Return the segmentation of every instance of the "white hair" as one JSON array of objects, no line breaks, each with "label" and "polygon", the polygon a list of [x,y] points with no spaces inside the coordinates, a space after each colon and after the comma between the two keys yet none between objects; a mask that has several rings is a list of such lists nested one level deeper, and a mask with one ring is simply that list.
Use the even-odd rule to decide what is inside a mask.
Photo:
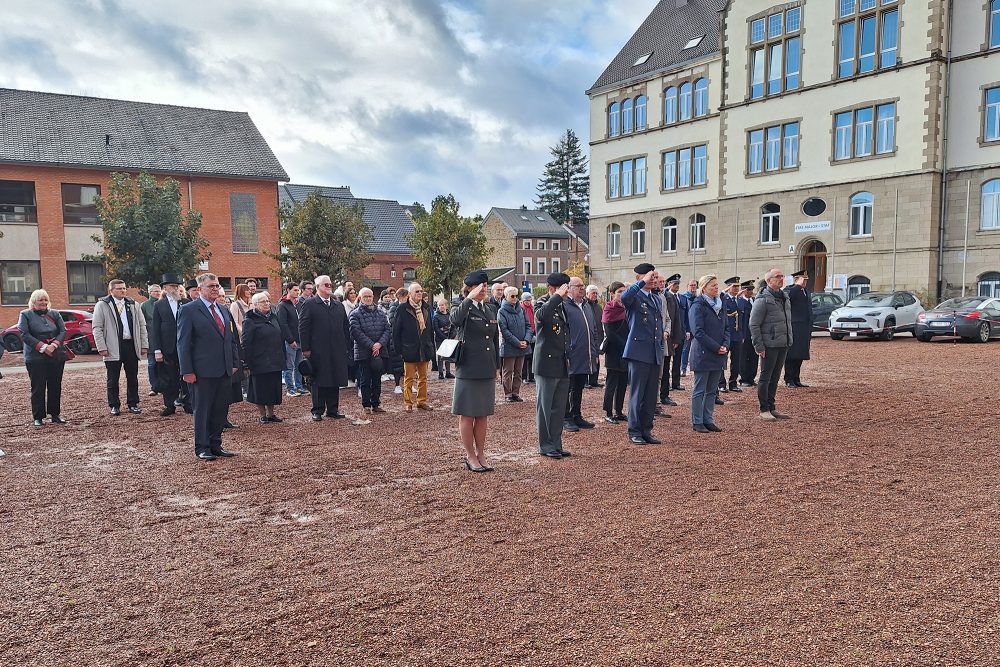
[{"label": "white hair", "polygon": [[586,293],[589,293],[588,294],[593,291],[596,292],[600,292],[599,287],[593,284],[591,284],[586,287]]},{"label": "white hair", "polygon": [[513,296],[518,294],[520,290],[514,286],[507,286],[504,291],[504,296],[507,297]]},{"label": "white hair", "polygon": [[366,293],[371,294],[374,298],[374,293],[371,289],[366,287],[362,287],[360,291],[358,293],[358,298],[363,297]]},{"label": "white hair", "polygon": [[266,299],[270,300],[270,294],[266,291],[259,291],[254,294],[251,298],[251,303],[255,306],[262,300]]},{"label": "white hair", "polygon": [[314,283],[317,287],[321,282],[330,281],[330,276],[326,275],[320,275],[322,276],[318,276],[314,279]]}]

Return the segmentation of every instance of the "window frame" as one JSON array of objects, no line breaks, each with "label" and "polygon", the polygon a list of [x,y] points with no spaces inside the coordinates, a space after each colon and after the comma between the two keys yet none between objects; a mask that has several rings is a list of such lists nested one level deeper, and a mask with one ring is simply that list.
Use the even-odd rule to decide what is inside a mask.
[{"label": "window frame", "polygon": [[545,251],[547,245],[546,241],[542,239],[538,239],[537,242],[537,250],[540,251]]},{"label": "window frame", "polygon": [[[661,177],[660,182],[660,193],[663,194],[677,191],[704,188],[708,186],[708,143],[688,144],[677,146],[661,151],[660,158]],[[698,173],[696,166],[701,159],[698,155],[699,148],[704,150],[704,182],[699,183],[695,181],[695,177]],[[686,150],[688,156],[686,185],[682,185],[681,161],[682,155]],[[671,172],[673,176],[673,186],[668,186],[667,177]],[[668,163],[672,165],[672,173],[668,168]]]},{"label": "window frame", "polygon": [[678,224],[676,219],[668,216],[661,221],[661,254],[677,253],[677,238]]},{"label": "window frame", "polygon": [[[60,192],[63,220],[63,225],[82,226],[100,226],[100,222],[97,209],[95,204],[88,206],[88,209],[93,208],[93,216],[85,216],[77,212],[69,212],[68,206],[79,206],[83,208],[82,202],[74,202],[68,203],[66,194],[67,188],[76,188],[80,193],[80,198],[82,199],[83,188],[92,188],[96,189],[96,196],[101,196],[101,186],[98,184],[82,183],[60,183]],[[84,217],[92,218],[92,221],[83,222]]]},{"label": "window frame", "polygon": [[[0,183],[20,184],[22,186],[30,186],[32,204],[4,202],[0,198],[0,224],[19,224],[38,225],[37,208],[37,187],[35,181],[26,181],[10,179],[0,179]],[[26,191],[28,187],[21,187]],[[4,209],[12,209],[5,212]]]},{"label": "window frame", "polygon": [[[746,155],[744,165],[744,178],[754,178],[798,170],[801,165],[801,154],[800,149],[802,134],[802,118],[793,118],[774,121],[745,130],[746,146]],[[790,151],[794,145],[795,164],[787,164],[786,151]],[[778,153],[771,162],[771,151],[773,143],[777,145]],[[773,130],[777,130],[778,135],[776,140],[770,138]],[[794,125],[795,135],[787,134]],[[760,142],[755,142],[756,134],[760,136]],[[759,158],[759,168],[755,168],[758,163],[756,158]],[[772,164],[778,165],[772,168]]]},{"label": "window frame", "polygon": [[[852,194],[849,199],[849,239],[868,239],[873,237],[874,225],[874,207],[875,197],[870,191],[859,191]],[[870,197],[871,201],[855,203],[855,199],[863,195]],[[865,231],[865,215],[867,215],[867,231]],[[857,212],[867,210],[867,214]]]},{"label": "window frame", "polygon": [[[648,191],[648,179],[646,173],[648,166],[647,154],[637,154],[606,162],[606,186],[605,195],[608,202],[618,200],[645,197]],[[617,195],[613,194],[612,183],[617,183]],[[640,192],[636,191],[636,187],[641,184],[644,189]],[[641,178],[636,178],[640,169],[642,170]],[[626,164],[628,168],[628,178],[626,181]],[[629,193],[625,194],[627,184]],[[617,182],[612,178],[617,175]]]},{"label": "window frame", "polygon": [[[862,103],[830,112],[832,122],[830,164],[835,165],[895,156],[897,151],[898,124],[900,120],[898,109],[899,97]],[[871,113],[871,122],[870,153],[860,154],[857,151],[860,128],[858,122],[859,112],[867,112]],[[892,138],[892,144],[889,150],[880,151],[879,147],[882,142],[885,127],[881,121],[882,109],[892,105],[891,124],[887,125]],[[841,151],[844,146],[841,141],[841,137],[846,135],[848,139],[847,154],[843,155]],[[849,117],[850,125],[839,125],[840,121],[845,116]],[[843,132],[844,128],[848,128],[850,132]]]},{"label": "window frame", "polygon": [[[630,224],[630,256],[645,256],[646,252],[646,225],[644,221],[636,220]],[[638,246],[639,250],[635,250]]]},{"label": "window frame", "polygon": [[[979,141],[980,146],[994,145],[1000,142],[1000,81],[981,85],[981,129]],[[992,111],[993,117],[992,129],[996,132],[996,136],[990,136],[988,132],[991,128],[990,117]],[[990,93],[995,93],[995,101],[990,102]]]},{"label": "window frame", "polygon": [[607,128],[608,138],[620,136],[621,132],[621,117],[620,110],[621,106],[620,102],[616,100],[609,105],[607,110],[608,117]]},{"label": "window frame", "polygon": [[[748,18],[747,55],[747,78],[746,101],[752,101],[778,96],[802,89],[802,37],[805,31],[802,26],[802,15],[805,3],[798,2],[775,6]],[[791,71],[789,54],[794,52],[790,47],[793,43],[797,70]],[[797,15],[796,27],[789,28],[788,15],[793,12]],[[755,35],[755,30],[759,23],[764,27]],[[773,29],[775,24],[779,29],[777,33]]]},{"label": "window frame", "polygon": [[[761,222],[760,227],[759,241],[760,245],[776,245],[780,244],[780,205],[774,202],[768,202],[760,207]],[[770,206],[774,206],[777,210],[765,210]]]},{"label": "window frame", "polygon": [[987,34],[986,49],[1000,48],[1000,0],[991,0],[987,6],[988,11],[987,20]]},{"label": "window frame", "polygon": [[609,258],[621,257],[621,226],[617,223],[612,223],[608,225],[606,236],[607,238],[607,252]]},{"label": "window frame", "polygon": [[847,283],[845,303],[865,293],[872,291],[870,278],[864,275],[857,274],[849,277]]},{"label": "window frame", "polygon": [[[689,218],[689,252],[705,252],[707,245],[707,217],[700,213],[693,213]],[[700,246],[695,246],[696,239],[700,240]]]},{"label": "window frame", "polygon": [[[92,305],[99,298],[105,296],[107,287],[106,282],[105,268],[101,264],[96,262],[76,261],[66,261],[67,281],[67,294],[69,305]],[[100,273],[97,277],[95,283],[86,287],[94,287],[93,293],[87,292],[86,294],[74,293],[72,280],[70,276],[71,269],[75,267],[75,265],[79,265],[85,271],[85,280],[91,279],[86,274],[88,268],[99,267]],[[74,299],[75,296],[83,298],[78,299]],[[89,300],[90,295],[95,298]]]},{"label": "window frame", "polygon": [[536,275],[548,275],[547,268],[547,258],[537,258],[536,261],[537,271]]},{"label": "window frame", "polygon": [[534,265],[533,258],[529,257],[522,257],[522,269],[524,269],[523,275],[527,276],[534,275],[532,269]]},{"label": "window frame", "polygon": [[[260,219],[256,193],[238,192],[234,191],[229,193],[231,245],[233,254],[260,254]],[[235,211],[234,204],[237,197],[246,197],[253,203],[253,222],[252,237],[248,233],[246,239],[240,239],[242,245],[237,249],[237,240],[244,232],[237,232],[237,226],[240,222],[240,214]]]},{"label": "window frame", "polygon": [[[855,0],[847,0],[852,8],[847,14],[843,10],[847,6],[843,0],[838,4],[834,25],[834,80],[842,80],[860,76],[870,75],[897,67],[902,61],[900,56],[901,42],[900,38],[901,18],[900,12],[904,0],[877,0],[869,7],[862,7],[862,3]],[[895,13],[894,45],[890,48],[886,48],[886,15]],[[871,51],[862,54],[862,43],[865,38],[864,28],[868,25],[873,26]],[[872,58],[872,69],[862,71],[862,59]],[[848,25],[852,28],[850,38],[845,40],[845,29]],[[892,61],[887,63],[884,55],[888,52],[893,52]],[[849,57],[844,57],[844,51],[848,45],[852,50]],[[849,73],[844,70],[847,64],[851,64]]]},{"label": "window frame", "polygon": [[[0,302],[4,306],[22,306],[26,307],[32,291],[43,288],[40,260],[0,260]],[[16,276],[16,279],[23,279],[25,284],[25,290],[6,290],[6,284],[8,279],[7,274],[9,265],[23,265],[34,269],[34,275],[28,275]],[[31,287],[30,280],[35,280],[35,286]]]},{"label": "window frame", "polygon": [[[1000,271],[987,271],[979,275],[976,282],[977,288],[977,296],[989,298],[1000,298]],[[986,287],[990,289],[989,293],[984,293],[983,288]]]},{"label": "window frame", "polygon": [[[981,185],[980,190],[980,220],[979,231],[988,232],[1000,231],[1000,177],[984,181]],[[988,226],[985,224],[987,217],[987,209],[988,205],[992,208],[991,215],[993,219],[992,224]],[[988,187],[995,187],[995,191],[986,192]]]}]

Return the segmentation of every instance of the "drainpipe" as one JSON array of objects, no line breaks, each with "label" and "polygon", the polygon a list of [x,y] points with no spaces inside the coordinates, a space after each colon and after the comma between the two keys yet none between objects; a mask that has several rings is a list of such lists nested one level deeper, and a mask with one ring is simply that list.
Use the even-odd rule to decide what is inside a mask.
[{"label": "drainpipe", "polygon": [[739,249],[739,208],[737,208],[735,222],[735,234],[734,257],[734,276],[740,276],[738,265],[739,261],[739,257],[738,253]]},{"label": "drainpipe", "polygon": [[898,230],[898,187],[895,191],[894,218],[894,233],[893,244],[892,267],[892,290],[896,291],[897,265]]},{"label": "drainpipe", "polygon": [[942,168],[940,186],[940,202],[939,213],[937,279],[936,298],[939,303],[942,299],[944,282],[943,278],[944,262],[945,228],[947,209],[948,139],[948,125],[950,94],[954,0],[949,0],[948,5],[948,30],[944,85],[941,140],[942,148]]},{"label": "drainpipe", "polygon": [[964,244],[963,251],[962,288],[961,296],[966,296],[967,267],[968,261],[969,226],[970,216],[971,184],[971,178],[967,182],[967,192],[965,216]]}]

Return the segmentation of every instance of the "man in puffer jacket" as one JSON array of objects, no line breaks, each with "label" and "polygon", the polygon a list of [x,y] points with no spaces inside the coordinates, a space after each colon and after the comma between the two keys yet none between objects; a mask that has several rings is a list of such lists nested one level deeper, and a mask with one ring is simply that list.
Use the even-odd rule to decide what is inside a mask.
[{"label": "man in puffer jacket", "polygon": [[760,418],[767,421],[790,418],[775,409],[775,397],[779,378],[787,353],[793,342],[790,302],[783,290],[784,274],[779,268],[773,268],[765,274],[766,288],[762,290],[752,305],[749,327],[753,346],[761,360],[761,367],[758,388],[758,396],[760,407]]}]

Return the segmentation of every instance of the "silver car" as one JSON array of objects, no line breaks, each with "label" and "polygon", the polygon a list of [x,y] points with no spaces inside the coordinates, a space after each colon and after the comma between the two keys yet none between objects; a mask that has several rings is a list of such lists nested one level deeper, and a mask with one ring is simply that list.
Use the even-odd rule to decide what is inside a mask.
[{"label": "silver car", "polygon": [[904,291],[892,292],[867,292],[852,299],[845,305],[833,311],[830,317],[830,334],[832,339],[841,340],[846,337],[854,337],[865,336],[887,341],[892,339],[896,333],[903,331],[913,334],[918,317],[924,310],[919,300],[914,294]]}]

